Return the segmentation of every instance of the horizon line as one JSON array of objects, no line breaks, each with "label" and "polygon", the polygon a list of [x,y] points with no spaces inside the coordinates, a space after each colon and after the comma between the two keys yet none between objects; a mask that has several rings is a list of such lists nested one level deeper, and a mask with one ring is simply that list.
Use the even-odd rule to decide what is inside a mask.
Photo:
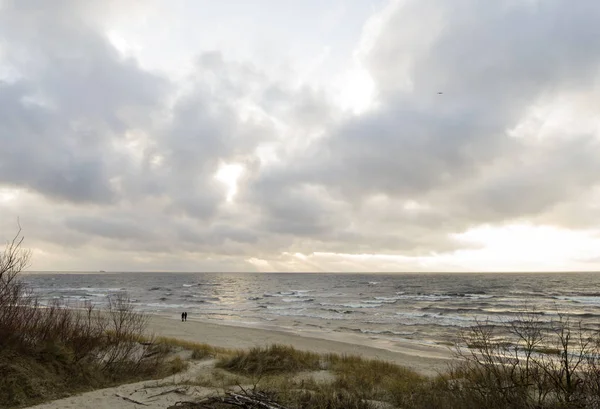
[{"label": "horizon line", "polygon": [[376,271],[365,272],[347,271],[183,271],[161,270],[143,270],[139,271],[133,270],[32,270],[30,271],[22,271],[23,274],[121,274],[125,273],[138,274],[363,274],[367,275],[372,274],[386,275],[409,274],[554,274],[563,273],[567,274],[588,273],[600,273],[600,270],[574,270],[520,271],[398,271],[394,272]]}]

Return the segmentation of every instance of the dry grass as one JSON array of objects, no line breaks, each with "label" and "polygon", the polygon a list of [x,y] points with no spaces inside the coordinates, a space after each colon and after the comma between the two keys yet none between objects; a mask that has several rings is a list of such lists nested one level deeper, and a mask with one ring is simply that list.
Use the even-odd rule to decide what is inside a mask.
[{"label": "dry grass", "polygon": [[147,317],[135,311],[126,296],[122,294],[109,298],[107,310],[99,311],[89,304],[80,309],[67,308],[59,303],[43,306],[38,301],[18,280],[19,273],[27,264],[30,254],[21,248],[22,238],[19,232],[0,254],[0,374],[0,408],[14,408],[64,396],[68,394],[129,381],[161,377],[183,368],[185,363],[175,361],[165,364],[166,350],[153,342],[141,342],[147,323]]},{"label": "dry grass", "polygon": [[[239,351],[233,356],[221,359],[218,365],[222,369],[246,376],[257,388],[277,396],[280,401],[290,407],[299,408],[368,408],[373,406],[373,402],[385,402],[396,405],[406,405],[415,402],[414,395],[425,392],[431,380],[407,368],[383,361],[365,359],[355,356],[343,356],[334,354],[324,355],[301,351],[287,346],[274,345],[266,348],[256,348],[246,351]],[[301,372],[327,370],[334,375],[334,382],[317,382],[309,379],[293,380],[292,375]]]},{"label": "dry grass", "polygon": [[383,361],[373,360],[368,360],[353,356],[330,356],[331,370],[337,375],[333,387],[339,390],[351,391],[364,400],[374,400],[392,402],[399,404],[406,404],[407,398],[418,392],[420,387],[426,384],[429,379],[407,368]]},{"label": "dry grass", "polygon": [[253,348],[247,351],[238,351],[232,356],[223,358],[218,362],[217,366],[226,370],[244,375],[260,376],[264,375],[286,373],[295,373],[300,371],[317,370],[323,367],[321,355],[309,352],[299,351],[291,347],[278,345],[273,345],[266,348]]},{"label": "dry grass", "polygon": [[204,343],[200,343],[182,340],[176,338],[164,337],[157,337],[154,342],[158,344],[165,345],[169,347],[177,347],[185,350],[192,351],[192,359],[197,360],[208,358],[220,358],[230,356],[236,353],[235,351],[230,349],[219,347],[215,347]]},{"label": "dry grass", "polygon": [[249,377],[231,373],[221,369],[216,368],[209,373],[202,374],[197,377],[194,384],[200,386],[218,388],[224,390],[229,390],[231,387],[239,385],[252,385],[255,381]]},{"label": "dry grass", "polygon": [[[509,378],[517,376],[501,366],[468,363],[459,364],[446,374],[433,378],[425,377],[407,368],[383,361],[364,359],[356,356],[322,355],[299,351],[289,347],[275,345],[267,348],[256,348],[246,351],[238,351],[235,355],[220,359],[219,367],[236,375],[229,375],[225,372],[218,372],[221,382],[204,378],[203,385],[226,387],[240,384],[253,385],[253,390],[265,391],[285,407],[297,409],[332,408],[350,408],[397,407],[407,409],[479,409],[532,408],[547,409],[596,407],[587,405],[593,397],[568,401],[560,398],[559,386],[548,383],[544,386],[552,391],[544,402],[535,401],[530,387],[521,388],[518,380]],[[326,369],[334,375],[334,381],[318,382],[310,379],[297,379],[293,376],[299,372],[314,371]],[[514,389],[509,394],[507,389]]]}]

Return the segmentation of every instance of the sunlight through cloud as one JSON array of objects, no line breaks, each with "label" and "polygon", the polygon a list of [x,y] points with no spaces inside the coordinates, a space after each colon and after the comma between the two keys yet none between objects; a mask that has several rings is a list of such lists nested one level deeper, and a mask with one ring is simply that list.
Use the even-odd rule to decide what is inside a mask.
[{"label": "sunlight through cloud", "polygon": [[238,180],[243,173],[244,169],[242,165],[234,163],[232,164],[228,164],[222,163],[219,168],[216,174],[215,173],[215,178],[226,186],[227,190],[226,197],[227,202],[232,202],[236,194],[238,189],[237,184],[238,184]]}]

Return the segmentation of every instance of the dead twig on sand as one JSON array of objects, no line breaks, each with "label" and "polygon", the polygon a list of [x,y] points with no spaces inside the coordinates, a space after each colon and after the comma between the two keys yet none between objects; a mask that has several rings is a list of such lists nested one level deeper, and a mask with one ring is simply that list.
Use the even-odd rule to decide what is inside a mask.
[{"label": "dead twig on sand", "polygon": [[148,406],[148,404],[138,401],[137,401],[133,399],[119,394],[116,394],[114,395],[122,399],[135,404],[146,406]]},{"label": "dead twig on sand", "polygon": [[152,398],[165,395],[172,393],[183,394],[187,391],[188,388],[186,387],[180,387],[168,390],[167,390],[157,394],[149,396],[148,399]]},{"label": "dead twig on sand", "polygon": [[224,403],[236,404],[243,408],[253,408],[276,409],[287,409],[282,406],[272,401],[266,394],[258,392],[252,392],[254,393],[243,395],[233,393],[229,393],[224,399]]},{"label": "dead twig on sand", "polygon": [[197,402],[178,402],[173,406],[172,406],[167,409],[205,409],[218,407],[219,408],[229,408],[258,409],[287,409],[286,407],[282,406],[275,402],[265,393],[252,391],[241,394],[230,392],[226,393],[225,396],[207,398]]}]

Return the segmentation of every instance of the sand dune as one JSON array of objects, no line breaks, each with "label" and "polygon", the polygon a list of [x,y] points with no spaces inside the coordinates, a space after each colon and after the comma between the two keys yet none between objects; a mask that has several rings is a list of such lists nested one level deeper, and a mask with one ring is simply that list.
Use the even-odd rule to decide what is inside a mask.
[{"label": "sand dune", "polygon": [[[403,342],[384,343],[373,339],[345,334],[326,334],[308,331],[296,332],[217,324],[191,319],[184,323],[176,316],[151,316],[149,330],[156,335],[176,338],[230,348],[245,348],[275,344],[291,345],[298,349],[322,353],[352,354],[389,361],[412,368],[424,374],[431,375],[444,370],[452,355],[446,348]],[[203,397],[215,393],[214,389],[194,386],[179,388],[173,385],[188,379],[195,379],[198,375],[210,372],[214,366],[214,361],[192,362],[188,371],[157,381],[147,381],[94,391],[35,406],[36,409],[131,409],[143,407],[150,409],[163,409],[180,401]]]},{"label": "sand dune", "polygon": [[77,395],[31,407],[38,409],[137,409],[141,408],[156,409],[165,409],[179,401],[190,400],[207,396],[215,393],[214,389],[195,386],[187,386],[181,387],[173,385],[188,380],[192,380],[201,373],[212,370],[213,361],[203,361],[201,362],[192,362],[189,369],[182,373],[161,380],[147,381],[118,386],[113,388],[107,388]]}]

